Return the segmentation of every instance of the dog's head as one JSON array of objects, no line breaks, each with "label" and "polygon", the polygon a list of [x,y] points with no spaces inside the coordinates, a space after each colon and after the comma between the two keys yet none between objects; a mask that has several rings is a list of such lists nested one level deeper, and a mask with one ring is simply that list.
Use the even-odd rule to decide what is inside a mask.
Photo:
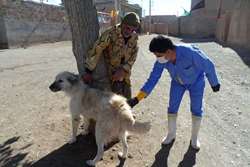
[{"label": "dog's head", "polygon": [[50,88],[50,90],[54,92],[63,91],[67,91],[71,90],[74,85],[79,82],[79,78],[78,75],[72,74],[74,73],[67,72],[63,72],[61,73],[60,73],[56,76],[55,81],[51,84],[49,88]]}]

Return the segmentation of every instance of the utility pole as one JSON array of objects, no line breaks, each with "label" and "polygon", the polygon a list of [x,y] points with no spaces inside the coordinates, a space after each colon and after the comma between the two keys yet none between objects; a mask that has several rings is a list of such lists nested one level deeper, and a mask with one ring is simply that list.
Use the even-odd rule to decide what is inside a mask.
[{"label": "utility pole", "polygon": [[219,0],[219,5],[218,9],[217,18],[218,20],[221,16],[222,4],[222,0]]},{"label": "utility pole", "polygon": [[116,24],[118,24],[119,20],[119,16],[121,12],[121,0],[114,0],[115,2],[115,9],[116,17],[115,15],[116,19],[114,20],[116,20]]},{"label": "utility pole", "polygon": [[152,3],[151,5],[151,0],[149,0],[149,34],[151,34],[151,25],[152,21],[151,20],[151,7]]}]

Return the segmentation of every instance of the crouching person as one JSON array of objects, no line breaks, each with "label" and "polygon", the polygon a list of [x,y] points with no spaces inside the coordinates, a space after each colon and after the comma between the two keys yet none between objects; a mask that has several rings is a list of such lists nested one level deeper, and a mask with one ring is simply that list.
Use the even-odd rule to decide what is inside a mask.
[{"label": "crouching person", "polygon": [[138,35],[136,32],[140,24],[140,21],[138,15],[134,13],[128,13],[122,20],[121,24],[115,26],[110,28],[104,32],[98,39],[95,43],[93,47],[89,52],[90,53],[86,56],[85,69],[86,73],[82,76],[85,83],[90,83],[93,81],[92,72],[95,70],[101,56],[103,56],[107,67],[108,73],[108,77],[111,84],[111,91],[127,98],[131,98],[131,83],[130,79],[131,71],[133,65],[137,57],[138,47],[137,43],[138,39]]},{"label": "crouching person", "polygon": [[169,103],[168,112],[168,134],[163,140],[162,144],[170,144],[175,139],[176,135],[176,127],[177,113],[183,96],[185,91],[189,91],[190,99],[191,102],[192,124],[191,146],[195,149],[200,149],[200,143],[198,139],[198,135],[202,118],[203,112],[202,104],[205,85],[205,76],[206,76],[214,92],[218,92],[220,89],[220,84],[218,80],[214,65],[212,61],[207,57],[205,53],[198,48],[192,45],[174,45],[171,40],[162,36],[159,36],[152,39],[149,48],[151,52],[153,52],[157,59],[155,63],[152,71],[147,81],[141,89],[137,96],[127,101],[132,108],[137,104],[144,98],[149,95],[157,83],[164,69],[167,69],[170,74],[171,78],[171,83]]}]

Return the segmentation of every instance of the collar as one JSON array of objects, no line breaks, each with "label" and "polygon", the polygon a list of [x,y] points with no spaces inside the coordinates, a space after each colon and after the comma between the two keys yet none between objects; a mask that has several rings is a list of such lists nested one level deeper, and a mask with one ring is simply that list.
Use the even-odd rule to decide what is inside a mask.
[{"label": "collar", "polygon": [[180,51],[178,46],[176,44],[175,46],[176,58],[175,63],[171,63],[174,65],[175,65],[179,62],[180,58]]}]

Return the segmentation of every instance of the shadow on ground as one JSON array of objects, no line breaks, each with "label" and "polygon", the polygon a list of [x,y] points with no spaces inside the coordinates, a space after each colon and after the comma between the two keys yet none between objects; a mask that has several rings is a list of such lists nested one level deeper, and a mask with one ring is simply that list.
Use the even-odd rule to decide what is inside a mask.
[{"label": "shadow on ground", "polygon": [[187,151],[184,156],[182,161],[179,163],[178,167],[193,167],[196,163],[196,155],[198,152],[199,151],[194,149],[190,146],[192,145],[190,145]]},{"label": "shadow on ground", "polygon": [[12,144],[13,144],[19,140],[21,138],[19,137],[13,137],[0,144],[0,166],[3,167],[15,167],[19,166],[26,167],[31,166],[31,162],[25,160],[25,159],[28,154],[29,153],[21,153],[21,152],[32,145],[30,144],[29,144],[19,149],[14,149],[12,148]]},{"label": "shadow on ground", "polygon": [[233,49],[242,60],[250,69],[250,50],[244,49],[245,48],[235,47],[229,47]]},{"label": "shadow on ground", "polygon": [[[174,141],[171,144],[167,145],[162,145],[161,149],[159,150],[155,156],[155,160],[152,165],[151,167],[168,167],[168,159],[169,153],[173,145]],[[193,149],[190,145],[187,151],[184,156],[182,161],[178,164],[178,167],[193,167],[196,163],[196,155],[198,152],[198,150]]]},{"label": "shadow on ground", "polygon": [[[56,150],[55,150],[31,165],[31,167],[87,167],[86,160],[92,159],[96,156],[97,149],[94,136],[89,134],[87,135],[81,135],[77,137],[77,142],[73,144],[66,144]],[[110,144],[104,149],[106,150],[113,146],[113,145],[117,143],[118,142],[115,142]]]},{"label": "shadow on ground", "polygon": [[69,167],[83,167],[87,166],[85,163],[86,160],[94,158],[96,151],[96,146],[94,137],[91,135],[81,135],[77,137],[77,141],[73,144],[66,144],[55,150],[47,155],[36,162],[32,164],[32,167],[60,167],[66,166]]},{"label": "shadow on ground", "polygon": [[212,38],[193,38],[183,37],[181,40],[181,42],[188,43],[203,43],[212,42],[216,42],[216,39]]},{"label": "shadow on ground", "polygon": [[155,160],[152,165],[151,167],[168,167],[168,159],[169,153],[173,145],[174,141],[168,145],[162,145],[161,149],[157,152],[155,156]]}]

